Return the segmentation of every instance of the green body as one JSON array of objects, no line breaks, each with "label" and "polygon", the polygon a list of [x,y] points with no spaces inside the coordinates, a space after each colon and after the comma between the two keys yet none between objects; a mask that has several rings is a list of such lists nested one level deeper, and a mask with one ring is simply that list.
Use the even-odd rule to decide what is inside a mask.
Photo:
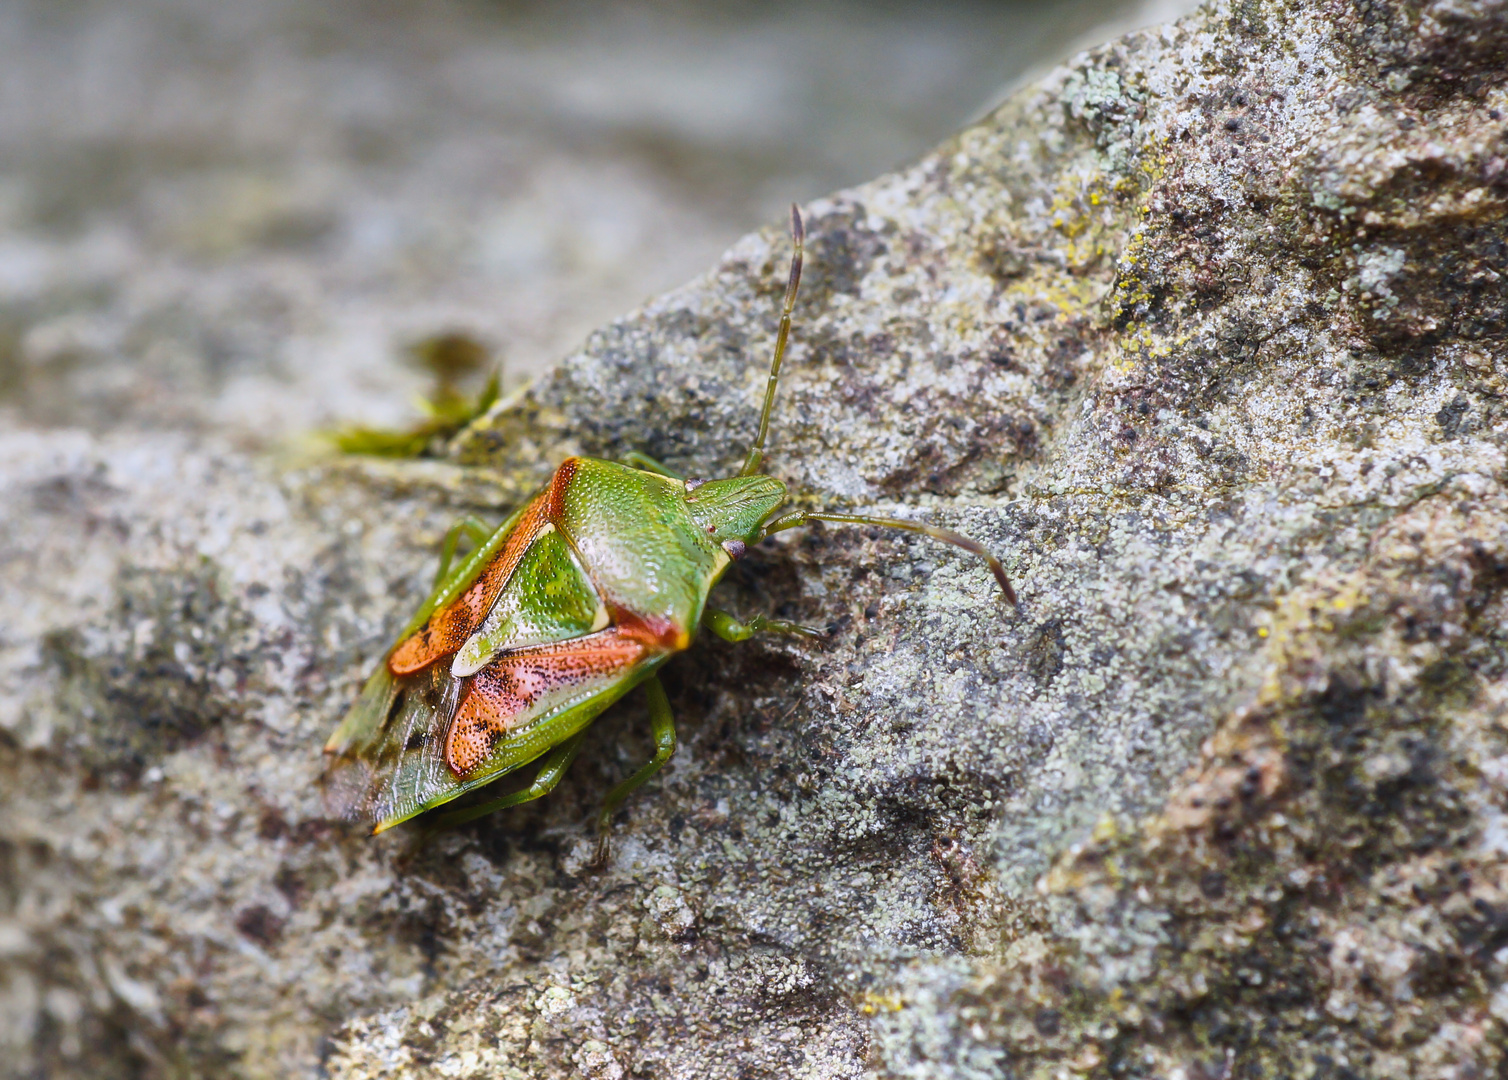
[{"label": "green body", "polygon": [[[544,505],[546,522],[526,543],[514,569],[459,649],[443,653],[417,673],[396,673],[384,662],[325,747],[336,758],[326,779],[331,801],[345,815],[370,818],[379,831],[510,773],[576,736],[612,703],[650,676],[667,658],[689,645],[703,619],[710,591],[732,561],[727,541],[754,543],[763,524],[786,497],[783,483],[761,475],[698,484],[609,461],[577,457],[566,462],[531,506]],[[446,761],[445,735],[476,673],[540,645],[585,640],[611,630],[644,646],[637,660],[543,689],[527,707],[512,715],[505,735],[493,744],[483,761],[459,773]],[[433,593],[404,634],[405,640],[438,612],[458,601],[508,548],[510,539],[530,518],[526,506],[480,543],[474,554],[438,581]]]},{"label": "green body", "polygon": [[[645,684],[656,750],[653,758],[609,792],[600,821],[604,827],[616,805],[664,764],[675,750],[674,720],[655,672],[672,654],[686,648],[701,625],[734,642],[764,631],[817,635],[811,628],[758,616],[743,622],[708,605],[708,595],[732,560],[770,533],[816,520],[900,529],[929,536],[984,557],[1009,603],[1016,599],[1001,562],[970,538],[922,523],[860,515],[798,512],[772,520],[787,494],[783,482],[758,474],[800,277],[803,227],[792,207],[793,257],[757,434],[738,476],[709,482],[684,480],[643,455],[628,455],[639,467],[586,457],[564,461],[544,490],[494,531],[472,518],[458,523],[447,536],[435,587],[324,748],[333,757],[325,777],[326,795],[336,813],[368,819],[378,832],[539,760],[533,784],[483,805],[442,815],[440,824],[455,823],[544,795],[561,778],[592,719],[635,686]],[[464,536],[475,545],[470,555],[451,570],[455,547]]]}]

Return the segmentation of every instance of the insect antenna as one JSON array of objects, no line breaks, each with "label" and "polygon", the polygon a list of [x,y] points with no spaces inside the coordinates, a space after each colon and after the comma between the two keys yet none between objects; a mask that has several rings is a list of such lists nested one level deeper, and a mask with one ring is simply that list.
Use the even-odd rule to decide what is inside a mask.
[{"label": "insect antenna", "polygon": [[791,327],[791,318],[797,295],[803,263],[804,225],[798,208],[793,202],[791,209],[791,227],[794,249],[774,351],[761,412],[758,432],[738,476],[747,476],[757,473],[764,458],[764,449],[781,366]]},{"label": "insect antenna", "polygon": [[1019,602],[1002,563],[980,543],[953,531],[914,521],[869,516],[797,511],[780,517],[765,526],[762,536],[815,521],[874,526],[895,529],[922,535],[953,545],[983,558],[1000,586],[1007,601],[1013,606],[1019,606]]}]

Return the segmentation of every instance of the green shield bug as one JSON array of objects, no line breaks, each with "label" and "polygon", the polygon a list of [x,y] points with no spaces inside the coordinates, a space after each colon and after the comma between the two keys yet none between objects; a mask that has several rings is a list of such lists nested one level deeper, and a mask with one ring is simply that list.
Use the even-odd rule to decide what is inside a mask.
[{"label": "green shield bug", "polygon": [[[1010,604],[1017,601],[1001,562],[968,537],[921,523],[862,515],[792,511],[779,513],[788,493],[784,482],[759,472],[800,279],[804,233],[799,210],[791,207],[794,252],[756,437],[737,476],[713,481],[686,480],[644,455],[632,454],[622,463],[576,456],[563,462],[543,490],[494,530],[475,518],[462,519],[447,533],[433,590],[375,671],[327,744],[326,794],[337,813],[372,822],[377,833],[536,762],[535,781],[520,791],[438,817],[438,826],[452,825],[543,796],[561,779],[592,720],[635,686],[645,685],[656,750],[653,758],[609,792],[599,820],[604,828],[618,804],[662,767],[676,749],[676,727],[656,669],[687,646],[702,625],[729,641],[743,641],[760,632],[820,634],[798,624],[756,616],[744,622],[708,604],[708,595],[733,560],[770,534],[814,521],[895,528],[950,543],[984,558]],[[455,559],[462,537],[476,545],[468,556]]]}]

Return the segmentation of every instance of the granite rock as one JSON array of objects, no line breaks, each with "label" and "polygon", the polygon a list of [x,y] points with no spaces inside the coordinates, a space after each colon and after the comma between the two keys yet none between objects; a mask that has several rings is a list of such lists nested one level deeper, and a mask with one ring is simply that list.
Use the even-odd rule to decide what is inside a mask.
[{"label": "granite rock", "polygon": [[374,839],[322,815],[318,745],[423,589],[436,542],[451,516],[516,504],[567,454],[645,451],[698,476],[733,470],[752,432],[789,246],[776,228],[745,238],[707,275],[616,323],[456,438],[440,461],[279,465],[181,438],[26,434],[2,439],[0,793],[5,885],[3,1036],[19,1074],[513,1077],[1482,1076],[1502,1069],[1508,1021],[1508,351],[1508,6],[1488,0],[1310,5],[1238,0],[1081,54],[909,168],[808,206],[808,270],[769,465],[811,505],[924,517],[979,537],[1007,560],[1023,602],[1008,611],[977,561],[917,538],[833,527],[781,535],[729,573],[727,605],[834,624],[826,643],[702,640],[666,670],[683,742],[670,767],[619,815],[608,864],[594,867],[590,812],[610,784],[650,752],[637,697],[598,721],[567,782],[546,799],[419,845],[405,829]]}]

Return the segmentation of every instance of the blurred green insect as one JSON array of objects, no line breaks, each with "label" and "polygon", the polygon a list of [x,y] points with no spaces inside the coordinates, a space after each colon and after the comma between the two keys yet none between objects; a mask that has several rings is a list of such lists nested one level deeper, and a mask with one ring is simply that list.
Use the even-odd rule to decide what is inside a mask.
[{"label": "blurred green insect", "polygon": [[[626,795],[655,775],[677,746],[673,716],[656,671],[674,654],[687,648],[700,625],[733,642],[764,631],[819,636],[819,630],[756,615],[744,622],[708,603],[709,593],[731,563],[768,535],[815,520],[900,529],[933,537],[984,557],[1009,603],[1017,601],[1001,562],[970,538],[921,523],[860,515],[779,511],[788,496],[784,482],[759,473],[802,269],[803,224],[792,206],[794,253],[756,438],[737,476],[719,480],[685,479],[644,455],[631,454],[625,463],[574,456],[562,463],[544,489],[494,530],[472,516],[461,520],[447,534],[433,591],[374,673],[327,744],[326,796],[339,814],[372,822],[377,833],[536,762],[535,781],[524,789],[437,818],[441,828],[540,797],[552,789],[570,764],[591,721],[635,686],[645,685],[656,751],[653,758],[609,792],[599,819],[604,828]],[[471,539],[475,549],[457,563],[460,539]]]}]

